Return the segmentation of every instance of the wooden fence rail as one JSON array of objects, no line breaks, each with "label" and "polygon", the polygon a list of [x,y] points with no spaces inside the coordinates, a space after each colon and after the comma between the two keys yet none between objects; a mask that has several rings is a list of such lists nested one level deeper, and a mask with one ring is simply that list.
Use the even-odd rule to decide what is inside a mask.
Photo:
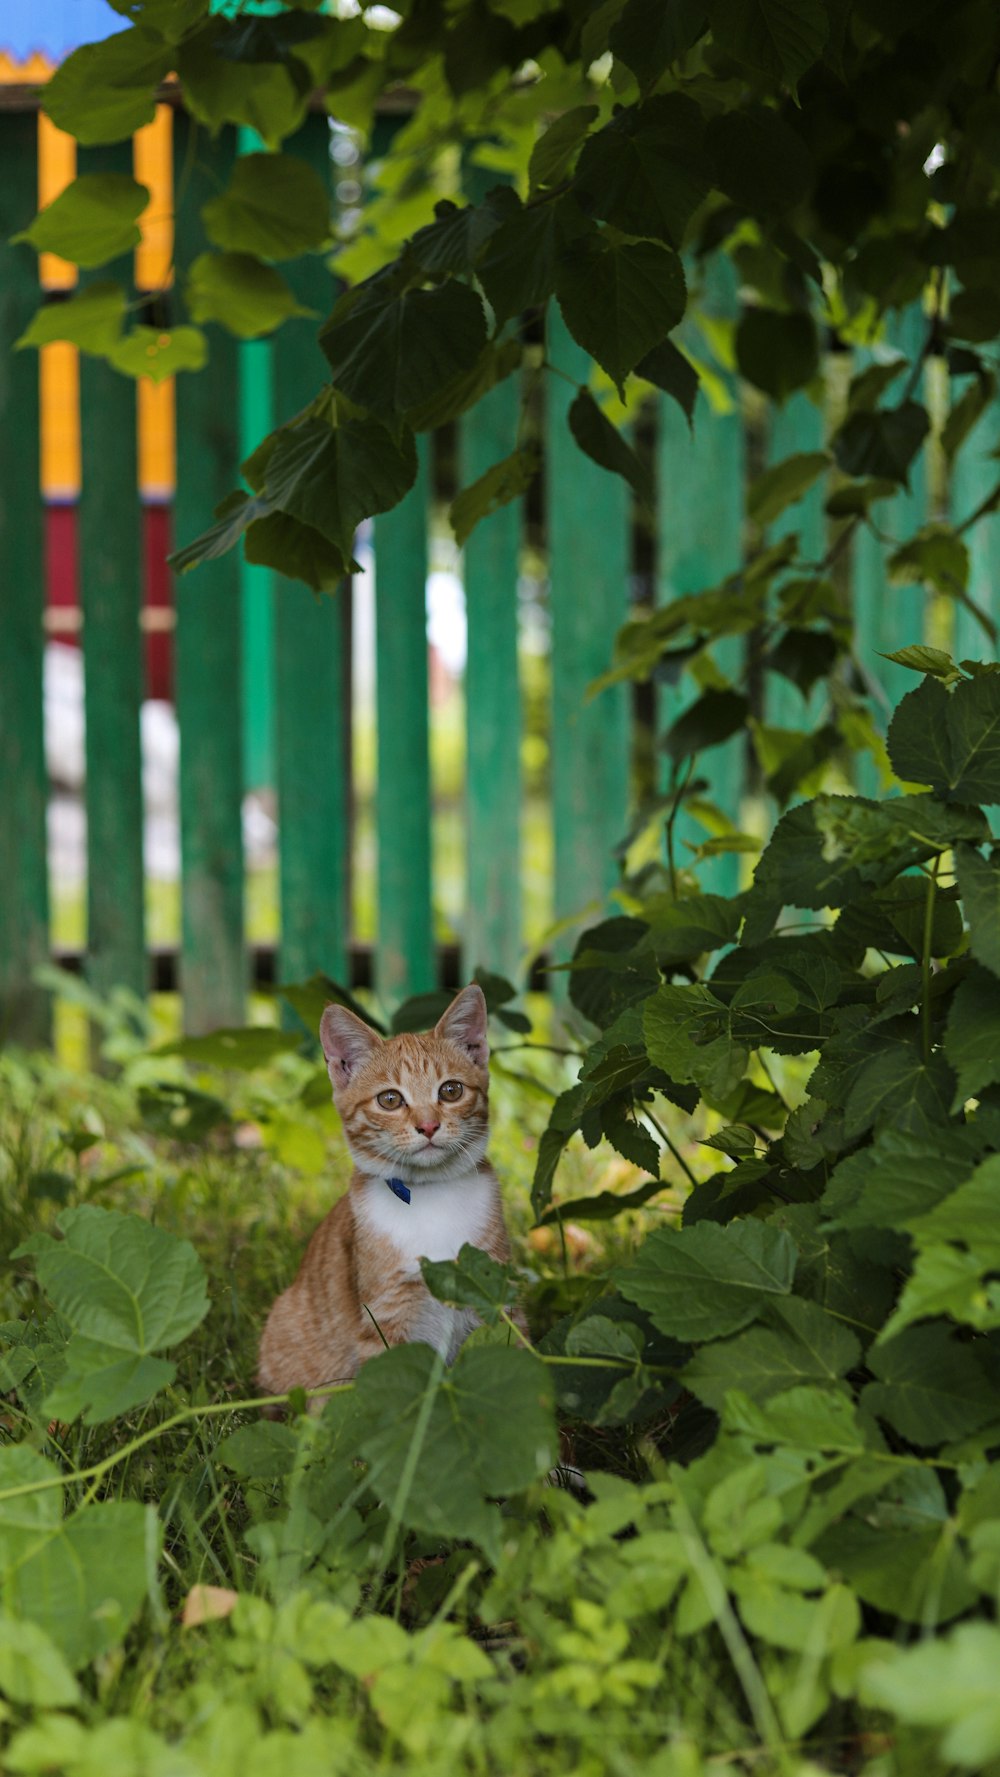
[{"label": "wooden fence rail", "polygon": [[[481,524],[463,553],[467,613],[465,899],[458,950],[435,945],[426,611],[432,440],[422,439],[419,481],[404,502],[375,522],[377,722],[377,935],[370,978],[388,1002],[483,966],[515,972],[523,955],[521,741],[517,589],[524,515],[511,505]],[[33,972],[50,954],[42,688],[45,596],[39,475],[39,371],[35,352],[10,350],[39,299],[35,254],[8,240],[36,211],[36,116],[25,110],[0,114],[0,853],[0,1037],[44,1041],[49,1013]],[[84,360],[81,378],[83,469],[79,538],[86,697],[88,977],[102,990],[120,981],[140,991],[177,979],[171,963],[145,941],[142,840],[140,571],[134,387],[95,360]],[[544,534],[551,633],[551,812],[556,920],[602,902],[615,877],[611,850],[626,826],[635,735],[628,687],[586,697],[629,610],[633,530],[625,485],[580,455],[565,424],[571,384],[552,376],[545,387]],[[243,1018],[252,959],[245,937],[241,801],[245,785],[243,703],[267,692],[244,667],[240,562],[229,554],[175,584],[175,698],[180,734],[181,937],[179,979],[186,1027],[194,1032]],[[279,977],[368,975],[353,941],[349,886],[352,834],[350,593],[317,601],[302,587],[278,583],[273,602],[274,787],[278,806]],[[693,438],[673,403],[659,404],[655,428],[658,507],[653,588],[660,603],[713,583],[742,559],[749,437],[735,381],[728,413],[712,413],[701,395]],[[183,541],[205,528],[213,506],[237,483],[246,351],[213,326],[207,369],[178,378],[174,535]],[[852,559],[858,635],[868,668],[894,697],[901,686],[874,650],[921,639],[923,594],[885,588],[881,555],[862,537]],[[234,131],[191,146],[185,116],[175,118],[177,266],[199,251],[197,209],[221,185],[237,148]],[[324,374],[314,321],[298,319],[281,328],[269,349],[271,412],[281,422],[309,401]],[[512,378],[458,424],[455,456],[463,485],[515,446],[522,394]],[[829,423],[821,408],[799,395],[780,413],[768,440],[752,433],[755,466],[821,444]],[[738,738],[712,755],[712,793],[734,819],[745,791],[746,744]],[[288,269],[305,307],[325,314],[334,296],[331,273],[318,255]],[[973,536],[973,597],[990,606],[1000,521],[994,519]],[[332,179],[327,120],[314,116],[288,146]],[[983,485],[992,438],[971,451],[950,496],[964,515]],[[825,544],[824,491],[819,484],[791,521],[819,557]],[[769,693],[768,720],[809,726],[809,706],[782,681]],[[586,362],[555,314],[549,342],[555,362],[571,376],[584,375]],[[929,491],[919,478],[887,526],[913,528],[928,511]],[[737,292],[719,268],[705,298],[720,319],[735,312]],[[81,166],[131,170],[128,145],[81,155]],[[715,859],[708,887],[735,887],[735,859]],[[960,612],[956,640],[967,653],[982,649]],[[658,692],[661,722],[678,693]],[[719,650],[724,666],[740,658],[733,642]]]}]

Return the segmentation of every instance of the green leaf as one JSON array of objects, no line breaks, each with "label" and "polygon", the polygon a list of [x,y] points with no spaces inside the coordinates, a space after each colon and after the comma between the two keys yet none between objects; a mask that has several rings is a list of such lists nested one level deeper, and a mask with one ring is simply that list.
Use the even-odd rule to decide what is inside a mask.
[{"label": "green leaf", "polygon": [[847,414],[875,411],[880,397],[891,384],[897,380],[907,365],[907,359],[898,357],[887,363],[877,362],[868,365],[852,377],[848,390],[847,401]]},{"label": "green leaf", "polygon": [[29,241],[39,252],[52,252],[85,268],[97,267],[133,249],[142,237],[135,221],[149,204],[150,190],[124,173],[82,173],[36,216],[29,228],[12,239]]},{"label": "green leaf", "polygon": [[892,1338],[913,1323],[946,1315],[981,1331],[1000,1326],[1000,1293],[995,1282],[984,1282],[982,1261],[976,1253],[959,1250],[949,1245],[928,1245],[920,1252],[894,1312],[883,1328],[881,1337]]},{"label": "green leaf", "polygon": [[242,1426],[220,1442],[215,1451],[215,1459],[241,1477],[265,1480],[279,1479],[292,1472],[299,1452],[299,1436],[295,1425],[261,1419],[258,1423]]},{"label": "green leaf", "polygon": [[739,1389],[760,1403],[792,1387],[810,1384],[834,1385],[861,1360],[861,1347],[856,1337],[816,1303],[789,1297],[767,1310],[770,1324],[753,1326],[726,1340],[714,1340],[700,1348],[683,1372],[683,1385],[707,1405],[721,1413],[728,1390]]},{"label": "green leaf", "polygon": [[1000,1631],[994,1623],[970,1622],[959,1625],[948,1637],[936,1636],[909,1648],[887,1647],[883,1658],[875,1651],[861,1670],[858,1689],[864,1702],[913,1726],[934,1728],[942,1732],[941,1756],[948,1763],[982,1772],[1000,1756],[1000,1697],[995,1680],[1000,1656]]},{"label": "green leaf", "polygon": [[509,1264],[500,1264],[478,1247],[465,1242],[455,1260],[434,1261],[422,1257],[420,1264],[424,1280],[432,1295],[439,1300],[475,1310],[486,1325],[494,1324],[499,1320],[501,1311],[509,1307],[517,1295],[517,1269]]},{"label": "green leaf", "polygon": [[562,253],[557,269],[556,292],[565,323],[576,341],[605,369],[621,392],[626,374],[682,319],[686,301],[686,287],[680,257],[669,248],[650,241],[624,242],[596,233],[576,241]]},{"label": "green leaf", "polygon": [[189,269],[185,286],[185,301],[192,319],[198,323],[217,321],[240,338],[256,338],[271,332],[292,315],[307,315],[312,312],[298,304],[293,292],[279,272],[249,254],[227,252],[199,254]]},{"label": "green leaf", "polygon": [[758,944],[768,937],[784,905],[808,908],[845,907],[858,898],[866,884],[878,888],[912,865],[946,850],[959,837],[987,837],[986,821],[978,810],[946,807],[932,796],[901,796],[877,805],[864,799],[824,795],[788,811],[778,823],[758,865],[747,901],[743,944]]},{"label": "green leaf", "polygon": [[819,345],[814,324],[809,314],[781,312],[759,307],[745,310],[737,329],[735,345],[737,363],[742,376],[781,404],[791,393],[809,383],[819,371]]},{"label": "green leaf", "polygon": [[746,730],[750,711],[748,699],[730,689],[708,688],[700,698],[677,718],[660,743],[675,763],[709,748],[722,744],[736,734]]},{"label": "green leaf", "polygon": [[379,422],[365,419],[342,420],[334,428],[327,420],[316,418],[290,425],[277,434],[266,465],[263,493],[271,506],[325,536],[347,562],[351,556],[356,528],[367,517],[396,505],[416,480],[417,458],[413,435],[405,428],[397,439]]},{"label": "green leaf", "polygon": [[979,1096],[986,1087],[1000,1082],[1000,996],[994,982],[997,976],[985,969],[975,966],[960,983],[951,1001],[944,1043],[945,1053],[958,1078],[952,1110],[957,1113],[968,1098]]},{"label": "green leaf", "polygon": [[542,1362],[523,1349],[493,1347],[463,1350],[450,1370],[443,1372],[440,1358],[427,1345],[413,1344],[391,1348],[363,1366],[356,1383],[356,1449],[369,1465],[369,1485],[404,1525],[440,1537],[471,1539],[495,1562],[499,1557],[503,1523],[495,1499],[523,1488],[546,1472],[558,1456],[551,1381]]},{"label": "green leaf", "polygon": [[[230,53],[239,46],[232,34],[240,25],[217,17],[183,41],[172,53],[170,63],[180,80],[187,109],[198,122],[207,126],[214,136],[225,123],[243,125],[257,132],[267,148],[274,149],[299,126],[307,111],[313,80],[306,62],[289,53],[280,59],[273,51],[262,60],[246,59]],[[251,26],[264,23],[259,19],[250,21]]]},{"label": "green leaf", "polygon": [[550,1205],[540,1217],[538,1225],[547,1226],[569,1221],[580,1222],[609,1220],[620,1214],[641,1207],[668,1187],[667,1181],[656,1177],[629,1192],[602,1191],[592,1196],[569,1199]]},{"label": "green leaf", "polygon": [[690,961],[731,943],[735,937],[743,914],[739,898],[696,894],[673,900],[658,897],[647,903],[645,910],[650,920],[655,955],[661,966]]},{"label": "green leaf", "polygon": [[712,178],[701,147],[702,115],[696,103],[683,94],[657,94],[643,105],[623,108],[613,120],[585,143],[576,170],[576,189],[583,207],[626,233],[661,240],[673,247],[680,246],[688,220],[707,195]]},{"label": "green leaf", "polygon": [[996,1269],[1000,1262],[1000,1155],[994,1154],[984,1160],[969,1179],[918,1219],[911,1222],[911,1231],[919,1246],[939,1241],[951,1240],[965,1248],[977,1259],[984,1273]]},{"label": "green leaf", "polygon": [[948,596],[959,597],[966,591],[969,575],[969,553],[967,547],[951,527],[939,523],[922,526],[916,536],[896,550],[888,560],[890,582],[906,585],[921,580]]},{"label": "green leaf", "polygon": [[800,1385],[781,1392],[762,1403],[753,1402],[746,1394],[732,1388],[728,1393],[723,1418],[725,1427],[766,1444],[776,1444],[795,1449],[862,1454],[868,1445],[868,1438],[859,1421],[855,1405],[845,1392],[808,1385]]},{"label": "green leaf", "polygon": [[0,1614],[0,1692],[14,1702],[34,1708],[60,1709],[74,1707],[80,1699],[79,1688],[62,1655],[51,1639],[37,1623]]},{"label": "green leaf", "polygon": [[825,502],[825,512],[832,517],[852,517],[858,515],[866,516],[871,506],[878,501],[892,496],[896,491],[897,483],[892,480],[876,478],[843,484],[835,490]]},{"label": "green leaf", "polygon": [[965,915],[970,927],[970,946],[973,956],[995,976],[1000,974],[1000,858],[995,855],[985,858],[969,845],[959,845],[956,854],[957,878]]},{"label": "green leaf", "polygon": [[571,213],[567,204],[548,201],[532,207],[516,209],[493,233],[477,259],[476,272],[499,326],[528,309],[544,303],[555,288],[557,257],[562,246]]},{"label": "green leaf", "polygon": [[534,481],[541,463],[541,454],[536,444],[530,443],[519,448],[484,472],[478,479],[456,495],[449,509],[449,517],[457,544],[462,546],[480,521],[524,494]]},{"label": "green leaf", "polygon": [[105,355],[113,349],[120,339],[126,308],[125,292],[119,282],[98,281],[75,293],[67,301],[48,302],[40,308],[16,343],[17,348],[29,346],[41,347],[55,340],[68,340],[83,351],[96,355]]},{"label": "green leaf", "polygon": [[318,173],[305,161],[287,154],[243,154],[236,159],[226,191],[204,204],[201,212],[207,238],[217,247],[270,260],[290,258],[322,248],[330,236],[330,204],[325,184]]},{"label": "green leaf", "polygon": [[909,467],[927,435],[930,424],[926,408],[911,400],[906,400],[893,410],[863,411],[850,415],[834,435],[831,446],[838,465],[848,475],[871,477],[908,485]]},{"label": "green leaf", "polygon": [[687,986],[662,986],[643,1003],[643,1029],[650,1060],[679,1083],[693,1082],[712,1098],[723,1098],[737,1086],[744,1075],[749,1049],[732,1038],[729,1010],[703,983]]},{"label": "green leaf", "polygon": [[243,1071],[269,1065],[277,1056],[296,1051],[302,1038],[294,1033],[267,1026],[248,1026],[229,1029],[221,1028],[205,1035],[182,1038],[160,1046],[154,1053],[161,1055],[176,1055],[194,1063]]},{"label": "green leaf", "polygon": [[653,498],[652,478],[648,465],[642,462],[620,432],[606,417],[588,390],[581,389],[570,406],[568,420],[573,438],[582,451],[601,467],[619,475],[630,485],[642,503],[651,507]]},{"label": "green leaf", "polygon": [[927,784],[949,803],[1000,803],[1000,675],[985,674],[959,681],[951,692],[938,680],[929,678],[904,697],[894,713],[888,732],[888,749],[894,771],[905,780]]},{"label": "green leaf", "polygon": [[666,338],[635,365],[635,374],[650,382],[672,397],[682,409],[689,424],[693,429],[693,417],[699,389],[699,377],[692,364],[670,340]]},{"label": "green leaf", "polygon": [[350,553],[344,554],[316,529],[299,521],[286,512],[270,511],[250,521],[245,532],[244,553],[247,562],[275,569],[291,579],[302,582],[316,592],[334,593],[349,573],[358,568]]},{"label": "green leaf", "polygon": [[710,121],[706,131],[706,144],[713,167],[715,184],[751,215],[765,217],[785,216],[807,197],[813,177],[812,159],[803,140],[773,109],[750,105],[722,113]]},{"label": "green leaf", "polygon": [[647,89],[654,85],[670,64],[689,50],[705,32],[707,25],[707,9],[704,0],[670,0],[670,4],[664,5],[662,0],[626,0],[626,4],[610,33],[610,45],[614,54],[630,68],[643,88]]},{"label": "green leaf", "polygon": [[751,521],[765,528],[790,505],[802,496],[830,466],[830,455],[825,452],[812,452],[793,455],[765,471],[750,484],[747,494],[747,513]]},{"label": "green leaf", "polygon": [[756,1319],[768,1302],[791,1291],[797,1249],[788,1234],[757,1220],[737,1220],[723,1227],[707,1221],[677,1230],[662,1228],[648,1236],[632,1265],[612,1274],[620,1292],[646,1310],[656,1327],[674,1337],[695,1342],[735,1333]]},{"label": "green leaf", "polygon": [[410,289],[395,294],[382,282],[372,280],[341,297],[319,337],[330,365],[333,382],[348,398],[375,415],[397,423],[401,414],[434,397],[441,385],[475,365],[486,343],[486,319],[480,297],[470,288],[451,281],[433,290]]},{"label": "green leaf", "polygon": [[829,24],[827,13],[820,0],[708,0],[708,14],[715,44],[738,60],[795,88],[801,75],[819,59],[827,39]]},{"label": "green leaf", "polygon": [[528,170],[531,195],[544,188],[559,184],[570,169],[580,146],[600,112],[596,105],[579,105],[571,108],[560,115],[547,127],[532,149]]},{"label": "green leaf", "polygon": [[175,1346],[199,1325],[209,1308],[203,1269],[192,1245],[137,1217],[88,1205],[62,1212],[57,1223],[65,1238],[33,1248],[38,1281],[73,1332],[66,1353],[66,1370],[47,1399],[46,1411],[68,1421],[83,1413],[86,1424],[102,1423],[147,1400],[174,1379],[175,1365],[153,1354]]},{"label": "green leaf", "polygon": [[238,542],[254,519],[269,511],[269,502],[259,497],[251,497],[239,489],[228,496],[215,510],[216,523],[190,543],[174,551],[167,559],[177,573],[184,573],[206,561],[218,558]]},{"label": "green leaf", "polygon": [[487,343],[471,368],[460,372],[443,384],[429,397],[407,411],[407,420],[414,431],[427,431],[448,424],[478,402],[501,381],[522,367],[523,349],[519,339],[504,339]]},{"label": "green leaf", "polygon": [[813,1552],[852,1586],[862,1601],[907,1623],[921,1624],[925,1632],[970,1608],[976,1601],[976,1593],[971,1583],[951,1526],[946,1523],[922,1529],[908,1522],[898,1527],[883,1523],[872,1524],[850,1517],[823,1533],[813,1545]]},{"label": "green leaf", "polygon": [[941,448],[949,462],[953,461],[963,443],[993,399],[996,385],[994,377],[985,371],[981,371],[969,384],[951,408],[941,432]]},{"label": "green leaf", "polygon": [[959,670],[949,654],[937,648],[916,644],[882,655],[886,659],[921,674],[927,674],[940,679],[947,685],[960,677]]},{"label": "green leaf", "polygon": [[112,344],[107,351],[108,361],[119,371],[137,378],[147,376],[157,384],[185,370],[200,370],[207,361],[208,349],[205,335],[197,328],[181,325],[169,331],[138,325],[125,337]]},{"label": "green leaf", "polygon": [[156,89],[173,67],[173,53],[160,36],[139,27],[115,34],[99,42],[76,49],[58,66],[44,88],[43,108],[52,123],[85,146],[123,141],[155,117]]},{"label": "green leaf", "polygon": [[872,1349],[867,1362],[878,1380],[862,1390],[861,1407],[886,1421],[900,1435],[919,1447],[930,1447],[964,1437],[987,1423],[996,1413],[995,1387],[979,1361],[974,1346],[959,1343],[941,1324],[912,1328]]},{"label": "green leaf", "polygon": [[150,1562],[156,1560],[161,1537],[154,1509],[131,1501],[90,1504],[65,1519],[57,1468],[30,1448],[17,1446],[0,1451],[0,1491],[29,1484],[49,1483],[44,1490],[0,1502],[0,1575],[6,1607],[15,1617],[39,1626],[72,1669],[119,1645],[146,1594]]},{"label": "green leaf", "polygon": [[630,1115],[623,1099],[612,1099],[603,1104],[600,1110],[602,1132],[622,1156],[658,1180],[660,1163],[660,1149],[651,1134]]}]

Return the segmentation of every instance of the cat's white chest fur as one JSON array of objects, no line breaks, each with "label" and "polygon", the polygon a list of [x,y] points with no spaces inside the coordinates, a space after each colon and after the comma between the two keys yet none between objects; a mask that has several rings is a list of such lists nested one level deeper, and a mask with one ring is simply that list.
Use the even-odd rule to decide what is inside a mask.
[{"label": "cat's white chest fur", "polygon": [[[493,1201],[489,1182],[478,1172],[447,1182],[412,1185],[409,1205],[396,1197],[382,1179],[370,1179],[364,1187],[359,1208],[368,1232],[388,1239],[399,1253],[406,1275],[419,1275],[421,1257],[437,1260],[455,1259],[465,1243],[477,1244],[486,1230]],[[410,1331],[410,1339],[432,1345],[451,1364],[465,1338],[479,1322],[474,1310],[456,1309],[435,1300],[428,1294]]]},{"label": "cat's white chest fur", "polygon": [[413,1183],[409,1205],[396,1197],[383,1179],[366,1180],[359,1206],[369,1232],[390,1240],[400,1254],[408,1274],[418,1274],[420,1257],[436,1260],[455,1259],[464,1243],[478,1244],[490,1219],[492,1195],[489,1181],[476,1171],[463,1178],[443,1182]]}]

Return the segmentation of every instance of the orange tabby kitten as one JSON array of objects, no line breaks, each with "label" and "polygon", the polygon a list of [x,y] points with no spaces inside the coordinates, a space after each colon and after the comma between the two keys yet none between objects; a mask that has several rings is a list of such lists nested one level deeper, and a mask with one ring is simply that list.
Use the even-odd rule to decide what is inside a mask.
[{"label": "orange tabby kitten", "polygon": [[488,1056],[486,1003],[481,989],[475,984],[462,990],[431,1032],[382,1038],[344,1007],[328,1005],[321,1020],[320,1034],[336,1103],[356,1166],[349,1189],[314,1233],[295,1281],[272,1305],[261,1339],[258,1380],[270,1394],[352,1379],[363,1362],[388,1346],[418,1340],[432,1345],[450,1362],[479,1319],[472,1310],[451,1308],[431,1297],[422,1279],[418,1258],[452,1259],[468,1241],[502,1262],[511,1254],[495,1175],[485,1156],[488,1134]]}]

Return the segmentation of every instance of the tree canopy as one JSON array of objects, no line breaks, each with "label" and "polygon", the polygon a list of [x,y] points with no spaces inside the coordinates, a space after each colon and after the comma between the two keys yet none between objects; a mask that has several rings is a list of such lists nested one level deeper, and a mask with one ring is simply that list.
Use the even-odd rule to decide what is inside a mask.
[{"label": "tree canopy", "polygon": [[[894,310],[923,303],[925,336],[912,362],[873,363],[855,382],[830,448],[841,479],[831,516],[852,528],[906,480],[930,430],[919,382],[924,359],[944,354],[953,391],[942,442],[953,457],[993,394],[999,314],[1000,16],[987,0],[603,0],[413,0],[332,18],[310,0],[209,13],[209,0],[109,0],[129,28],[69,56],[42,94],[47,115],[86,146],[122,140],[152,117],[158,94],[171,89],[204,130],[249,126],[266,151],[237,160],[227,187],[201,206],[205,250],[176,270],[186,315],[158,345],[156,375],[196,369],[209,349],[202,327],[214,321],[244,337],[266,335],[300,311],[279,264],[301,254],[326,253],[343,290],[318,329],[330,376],[308,408],[266,438],[243,467],[247,484],[176,557],[182,569],[242,542],[248,557],[332,591],[349,567],[356,523],[399,502],[416,476],[415,434],[454,419],[527,361],[541,374],[562,370],[539,341],[553,304],[593,367],[568,416],[578,447],[642,492],[642,474],[625,423],[657,388],[692,418],[699,382],[711,388],[721,360],[774,404],[815,384],[825,346],[873,345]],[[85,267],[100,267],[132,246],[148,192],[126,176],[84,172],[29,227],[26,238]],[[151,367],[120,280],[102,279],[33,321],[24,343],[67,337],[133,375]],[[374,196],[360,214],[332,215],[322,180],[296,152],[296,133],[317,103],[374,158]],[[536,442],[527,435],[457,500],[452,517],[460,541],[488,511],[522,493],[539,468]],[[733,263],[741,294],[736,328],[698,323],[704,267],[721,253]],[[908,572],[963,594],[963,544],[936,534],[911,542]],[[827,462],[797,458],[771,472],[763,518],[797,499]]]}]

